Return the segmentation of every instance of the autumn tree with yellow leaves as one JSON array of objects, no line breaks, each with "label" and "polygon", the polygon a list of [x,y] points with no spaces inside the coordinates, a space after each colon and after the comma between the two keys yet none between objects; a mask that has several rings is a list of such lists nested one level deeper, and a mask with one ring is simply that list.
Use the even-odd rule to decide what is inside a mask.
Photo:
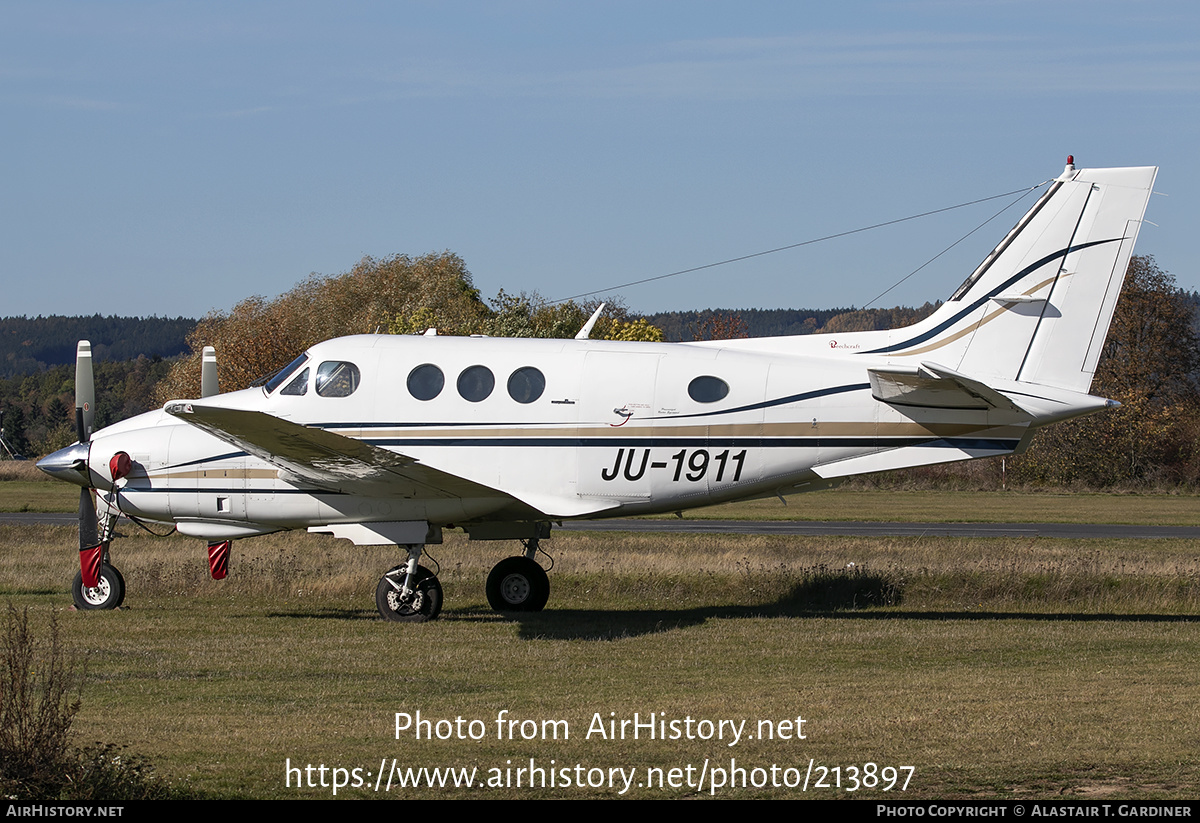
[{"label": "autumn tree with yellow leaves", "polygon": [[1195,377],[1200,364],[1200,349],[1192,323],[1194,311],[1185,294],[1176,287],[1174,276],[1160,269],[1150,255],[1132,257],[1090,393],[1119,401],[1122,406],[1041,429],[1027,454],[1012,460],[1015,479],[1058,485],[1082,484],[1098,488],[1118,483],[1197,483],[1200,479],[1200,414]]},{"label": "autumn tree with yellow leaves", "polygon": [[[258,296],[245,299],[228,312],[214,312],[203,318],[187,339],[193,354],[178,361],[156,388],[157,401],[199,396],[200,354],[205,346],[214,346],[218,354],[220,384],[223,391],[240,389],[284,366],[310,346],[333,337],[364,333],[418,334],[435,327],[440,335],[479,334],[500,337],[573,337],[600,303],[548,303],[536,295],[510,295],[502,291],[492,301],[484,302],[460,256],[447,252],[414,258],[398,255],[382,259],[365,258],[347,273],[333,276],[313,275],[274,300]],[[619,305],[608,307],[593,329],[594,339],[663,340],[662,331],[642,320],[629,321],[627,309]]]}]

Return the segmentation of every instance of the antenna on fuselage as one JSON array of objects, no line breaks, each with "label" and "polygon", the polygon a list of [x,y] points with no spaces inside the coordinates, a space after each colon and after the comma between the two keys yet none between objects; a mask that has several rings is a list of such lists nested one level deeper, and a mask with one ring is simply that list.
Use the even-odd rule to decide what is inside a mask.
[{"label": "antenna on fuselage", "polygon": [[607,304],[601,303],[581,329],[575,336],[575,340],[585,340],[589,338],[592,329]]}]

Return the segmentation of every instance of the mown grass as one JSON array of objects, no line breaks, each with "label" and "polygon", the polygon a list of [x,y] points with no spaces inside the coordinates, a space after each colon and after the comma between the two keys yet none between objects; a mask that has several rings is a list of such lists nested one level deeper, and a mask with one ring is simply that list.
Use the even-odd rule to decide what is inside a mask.
[{"label": "mown grass", "polygon": [[[185,790],[230,797],[330,797],[331,789],[286,787],[285,762],[377,770],[384,757],[404,766],[510,768],[536,758],[541,766],[679,768],[737,764],[742,767],[875,764],[917,768],[904,797],[1191,797],[1200,774],[1194,708],[1200,698],[1200,545],[1191,541],[1105,541],[822,538],[698,535],[558,534],[545,544],[555,557],[550,605],[545,613],[518,618],[497,616],[486,607],[482,580],[507,547],[453,537],[435,549],[448,602],[442,619],[425,625],[386,624],[374,617],[374,583],[398,554],[305,535],[279,535],[236,543],[230,580],[208,581],[200,541],[129,536],[114,549],[129,586],[128,608],[112,613],[71,613],[64,583],[75,573],[75,536],[70,528],[0,528],[0,592],[39,620],[59,612],[62,635],[87,658],[90,678],[76,726],[81,739],[126,745]],[[661,713],[670,719],[805,720],[805,740],[607,740],[585,736],[594,716]],[[394,714],[420,710],[423,718],[485,720],[486,740],[396,740]],[[509,788],[392,790],[395,797],[616,797],[615,789]],[[501,709],[517,720],[567,720],[569,740],[497,740],[494,722]],[[793,797],[799,789],[747,788],[718,790],[723,797]],[[634,787],[627,796],[688,798],[696,789]],[[822,789],[806,796],[883,796],[883,792]],[[375,796],[374,791],[344,789],[337,796]]]},{"label": "mown grass", "polygon": [[16,480],[0,482],[0,511],[11,512],[65,512],[77,510],[79,495],[78,488],[64,483],[46,483],[35,481]]}]

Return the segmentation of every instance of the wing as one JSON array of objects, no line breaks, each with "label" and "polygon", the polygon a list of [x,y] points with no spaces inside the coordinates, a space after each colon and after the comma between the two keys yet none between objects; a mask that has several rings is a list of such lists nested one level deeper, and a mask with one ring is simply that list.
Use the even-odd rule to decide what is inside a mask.
[{"label": "wing", "polygon": [[490,498],[507,500],[520,505],[524,516],[575,517],[590,515],[618,507],[618,503],[606,500],[590,500],[523,490],[517,493],[505,492],[420,463],[417,459],[319,428],[308,427],[262,412],[203,405],[184,400],[166,404],[165,411],[280,469],[289,478],[323,489],[370,496],[418,499]]},{"label": "wing", "polygon": [[500,491],[419,463],[416,459],[318,428],[311,428],[261,412],[202,405],[184,401],[166,404],[165,411],[275,466],[295,478],[323,489],[378,496],[384,495],[416,498],[513,497]]}]

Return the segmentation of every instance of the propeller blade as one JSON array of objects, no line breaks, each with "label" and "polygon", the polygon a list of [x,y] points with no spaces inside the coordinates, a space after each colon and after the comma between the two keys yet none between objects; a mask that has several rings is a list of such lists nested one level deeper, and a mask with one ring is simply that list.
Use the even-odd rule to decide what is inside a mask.
[{"label": "propeller blade", "polygon": [[95,394],[90,341],[83,340],[78,342],[75,380],[76,394],[76,423],[79,442],[87,444],[94,427]]},{"label": "propeller blade", "polygon": [[201,398],[209,397],[220,393],[219,388],[215,347],[207,346],[202,349],[201,380]]}]

